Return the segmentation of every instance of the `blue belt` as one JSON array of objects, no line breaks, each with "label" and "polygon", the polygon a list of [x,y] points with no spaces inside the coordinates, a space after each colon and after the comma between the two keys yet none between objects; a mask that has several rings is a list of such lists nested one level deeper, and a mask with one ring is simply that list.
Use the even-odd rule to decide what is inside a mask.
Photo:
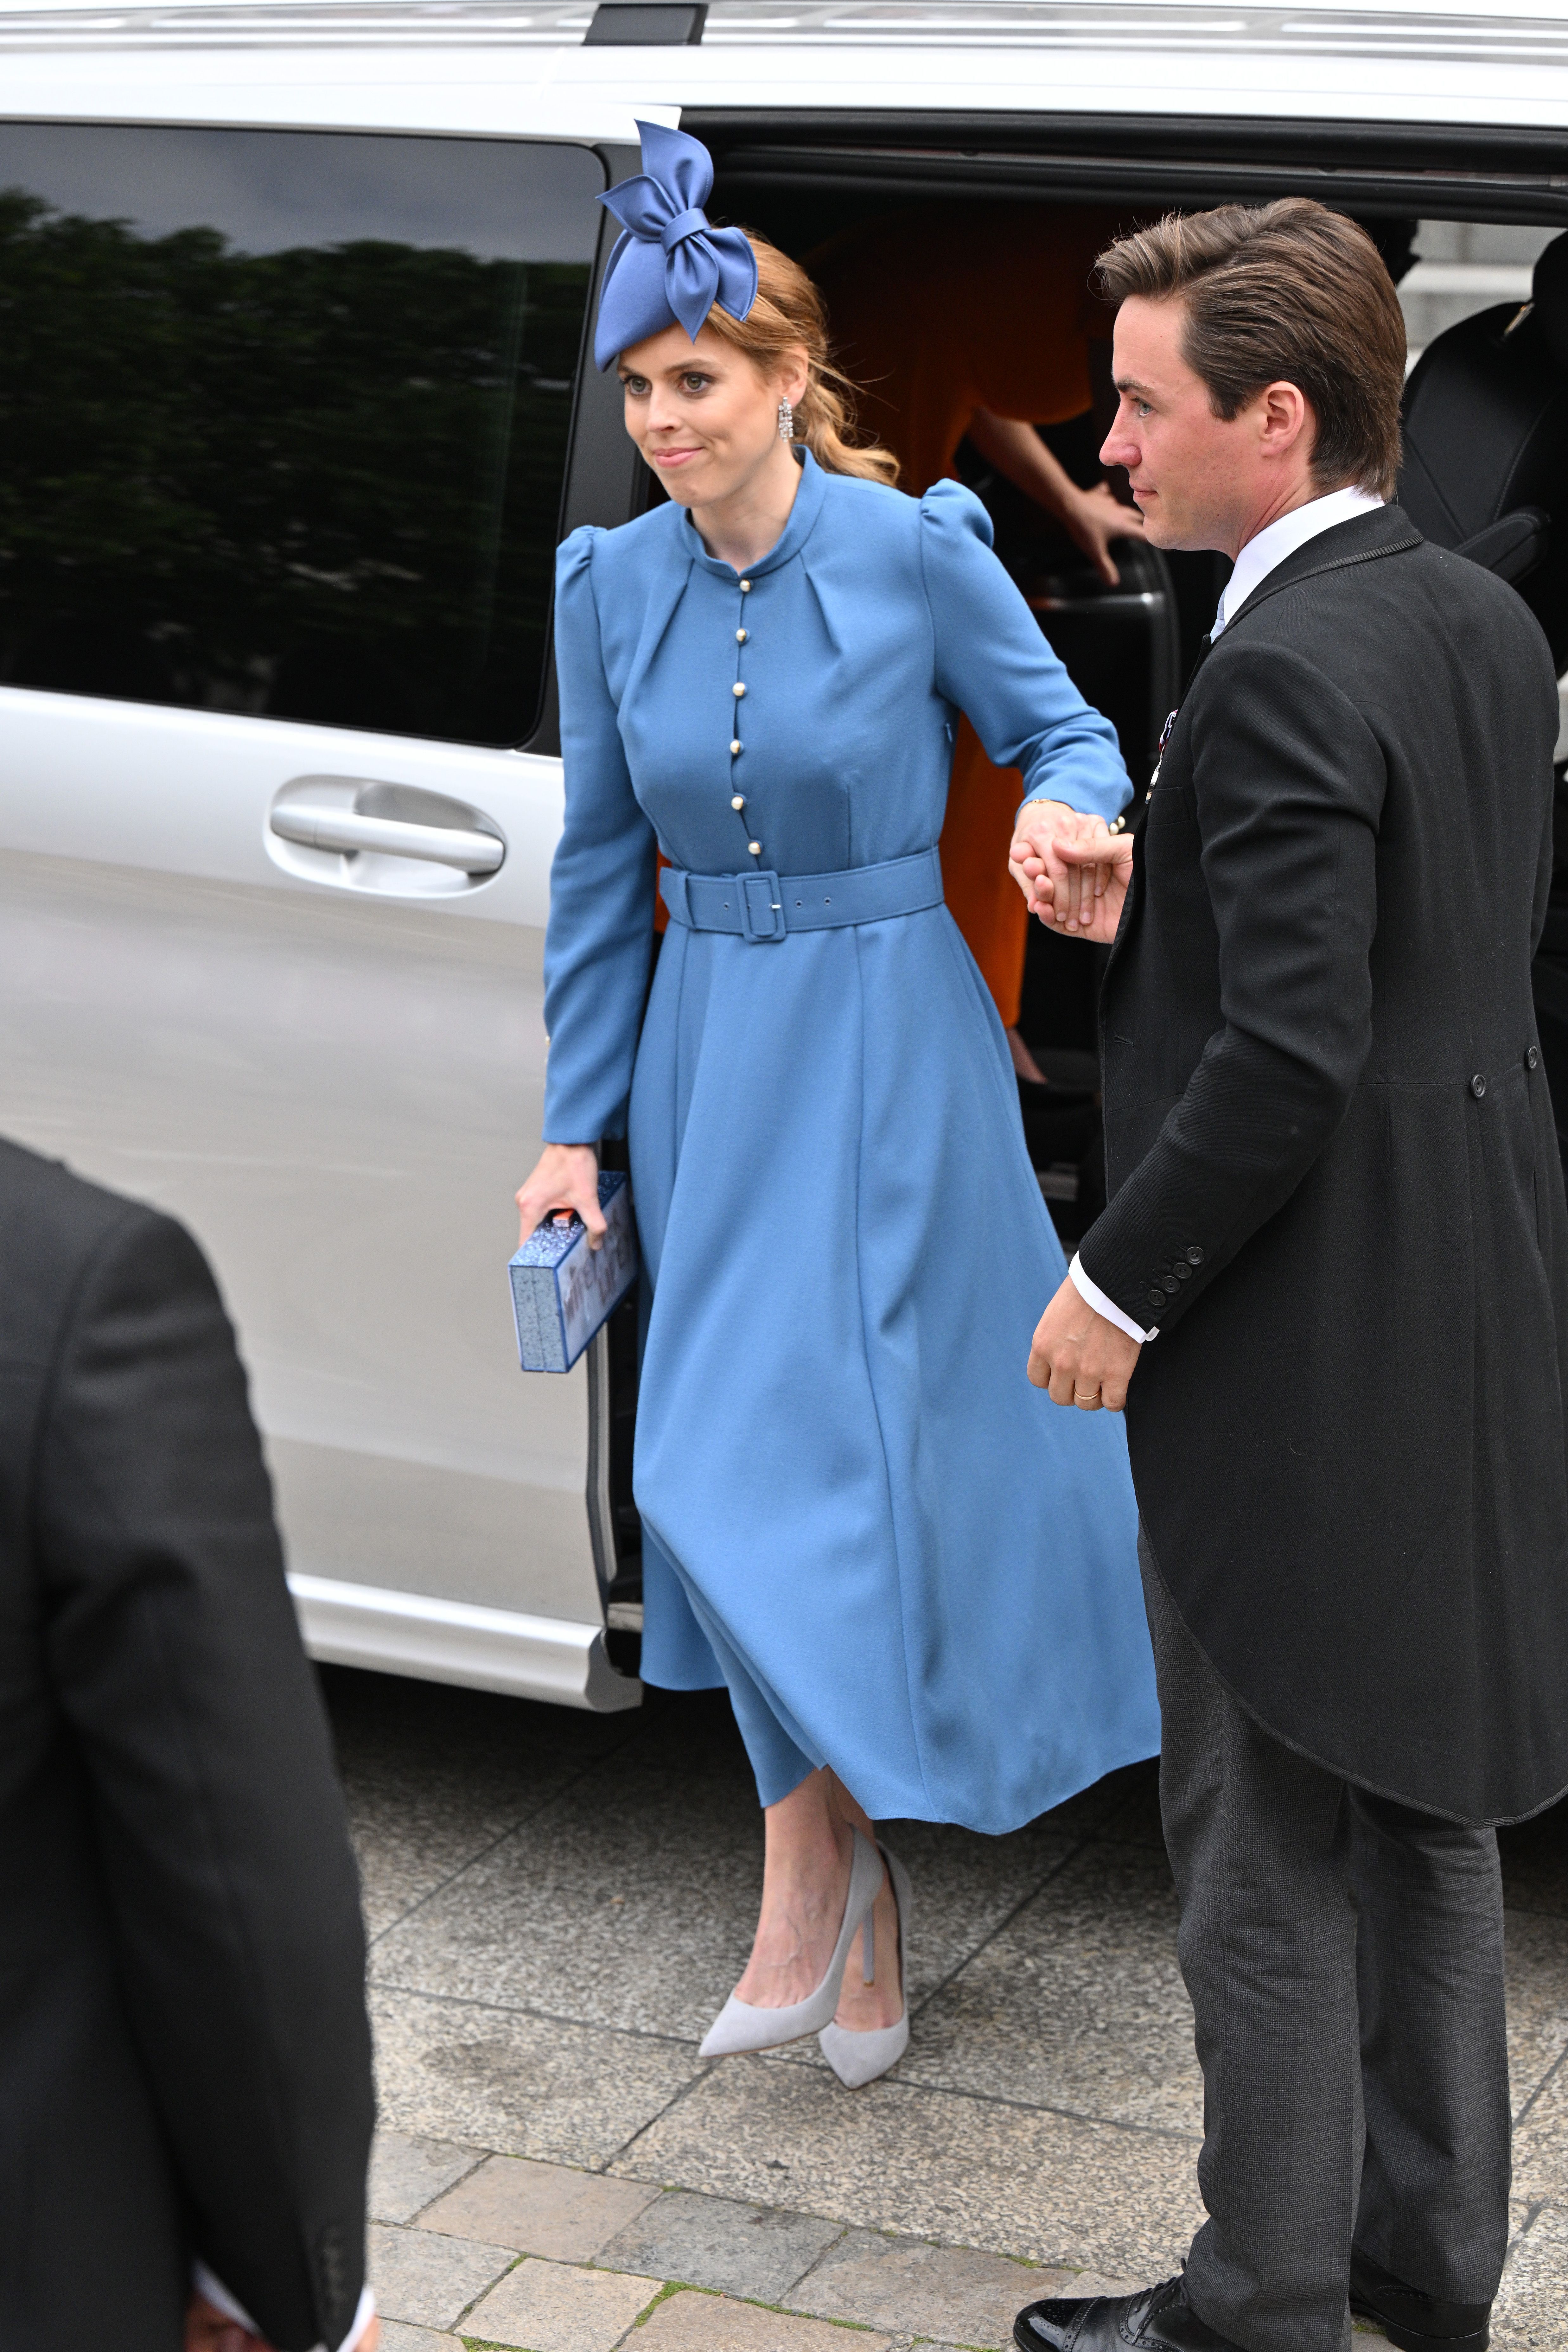
[{"label": "blue belt", "polygon": [[780,942],[789,932],[853,926],[910,915],[943,903],[943,890],[938,849],[934,848],[883,863],[826,874],[782,877],[769,868],[730,876],[700,875],[669,867],[660,873],[660,892],[672,919],[694,929],[737,934],[754,943]]}]

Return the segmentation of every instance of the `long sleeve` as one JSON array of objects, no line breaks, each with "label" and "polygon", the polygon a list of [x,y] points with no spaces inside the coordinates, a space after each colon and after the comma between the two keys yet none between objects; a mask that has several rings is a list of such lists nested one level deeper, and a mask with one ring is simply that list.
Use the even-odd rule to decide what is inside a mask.
[{"label": "long sleeve", "polygon": [[[1384,753],[1364,718],[1315,666],[1286,647],[1252,639],[1234,660],[1212,656],[1193,692],[1193,787],[1202,843],[1202,871],[1217,931],[1222,1021],[1150,1150],[1079,1244],[1089,1276],[1131,1318],[1157,1302],[1163,1330],[1179,1322],[1251,1235],[1285,1203],[1342,1121],[1372,1046],[1371,951],[1377,920],[1376,839],[1387,777]],[[1179,1259],[1191,1272],[1165,1296],[1158,1275]],[[1156,791],[1146,840],[1167,821]]]},{"label": "long sleeve", "polygon": [[968,717],[994,764],[1023,771],[1026,798],[1049,798],[1110,821],[1131,798],[1131,787],[1112,727],[1078,691],[993,549],[990,519],[973,495],[953,481],[942,481],[921,502],[922,572],[935,637],[937,683],[942,693]]},{"label": "long sleeve", "polygon": [[243,2301],[280,2352],[342,2341],[363,2289],[365,2176],[374,2111],[358,1887],[328,1736],[285,1583],[268,1480],[230,1329],[202,1255],[179,1225],[150,1212],[130,1210],[109,1227],[88,1260],[58,1344],[38,1424],[34,1512],[48,1679],[69,1727],[94,1819],[120,1986],[190,2220],[193,2249]]},{"label": "long sleeve", "polygon": [[551,908],[545,948],[545,1019],[550,1040],[543,1134],[547,1140],[582,1144],[623,1132],[652,950],[656,854],[655,833],[636,800],[604,663],[593,576],[594,545],[605,533],[584,526],[564,541],[557,557],[555,626],[565,782],[564,825],[552,869]]}]

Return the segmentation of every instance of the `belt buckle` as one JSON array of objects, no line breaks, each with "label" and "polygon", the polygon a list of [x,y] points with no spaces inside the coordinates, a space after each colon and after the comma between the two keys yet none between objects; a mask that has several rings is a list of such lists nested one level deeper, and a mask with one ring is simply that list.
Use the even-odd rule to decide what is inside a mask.
[{"label": "belt buckle", "polygon": [[738,876],[743,936],[752,943],[778,943],[786,934],[779,875],[771,868]]}]

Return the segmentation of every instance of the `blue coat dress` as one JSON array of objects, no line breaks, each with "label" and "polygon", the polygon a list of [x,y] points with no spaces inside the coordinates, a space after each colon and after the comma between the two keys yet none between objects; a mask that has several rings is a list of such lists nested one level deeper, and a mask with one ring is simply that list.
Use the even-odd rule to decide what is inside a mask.
[{"label": "blue coat dress", "polygon": [[922,499],[819,469],[809,457],[784,534],[745,579],[705,551],[684,508],[669,503],[619,530],[578,530],[560,550],[555,624],[567,797],[546,942],[547,1138],[576,1143],[626,1131],[650,1295],[636,1440],[636,1495],[645,1526],[645,1675],[666,1687],[729,1685],[766,1805],[826,1762],[875,1817],[919,1817],[1002,1832],[1158,1744],[1158,1721],[1135,1552],[1136,1517],[1121,1417],[1058,1410],[1025,1378],[1032,1328],[1066,1268],[1026,1152],[1005,1034],[946,907],[763,942],[670,922],[647,1002],[657,843],[681,871],[826,876],[931,849],[942,831],[956,714],[967,711],[993,760],[1024,769],[1027,789],[1110,817],[1131,794],[1111,729],[1079,698],[993,552],[984,508],[951,481]]}]

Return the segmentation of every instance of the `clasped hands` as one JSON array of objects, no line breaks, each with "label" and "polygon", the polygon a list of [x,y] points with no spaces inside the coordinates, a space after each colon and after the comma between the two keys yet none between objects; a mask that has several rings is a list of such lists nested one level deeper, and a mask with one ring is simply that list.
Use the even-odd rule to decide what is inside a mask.
[{"label": "clasped hands", "polygon": [[1103,820],[1052,801],[1033,801],[1020,811],[1009,855],[1011,870],[1032,912],[1057,932],[1107,945],[1114,940],[1131,870],[1132,847],[1129,836],[1111,834]]}]

